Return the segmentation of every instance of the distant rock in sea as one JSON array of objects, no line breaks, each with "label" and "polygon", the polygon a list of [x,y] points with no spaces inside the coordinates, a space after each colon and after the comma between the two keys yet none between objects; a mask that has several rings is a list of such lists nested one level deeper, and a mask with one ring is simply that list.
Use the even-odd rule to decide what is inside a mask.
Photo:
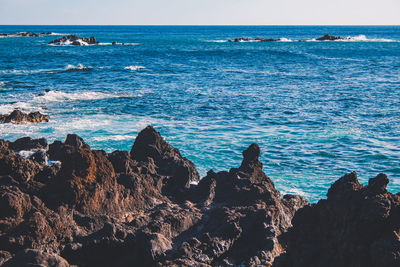
[{"label": "distant rock in sea", "polygon": [[241,37],[243,38],[236,38],[232,40],[228,40],[228,42],[258,42],[256,41],[261,42],[274,42],[282,40],[280,39],[276,39],[268,38],[270,39],[260,38],[254,38],[256,39],[245,37]]},{"label": "distant rock in sea", "polygon": [[53,35],[53,33],[51,32],[43,32],[39,33],[29,32],[20,32],[18,33],[0,33],[0,36],[5,37],[12,37],[16,36],[29,37],[38,37],[42,36]]},{"label": "distant rock in sea", "polygon": [[48,44],[57,45],[61,46],[66,45],[79,46],[92,45],[99,44],[99,41],[96,40],[95,37],[83,38],[85,37],[79,37],[76,35],[67,35],[69,36],[64,36],[62,37],[49,42]]},{"label": "distant rock in sea", "polygon": [[110,43],[101,43],[94,38],[96,37],[91,37],[87,38],[83,37],[80,37],[76,35],[67,35],[69,36],[64,36],[62,37],[49,42],[48,44],[52,45],[61,46],[65,46],[69,45],[73,46],[77,46],[98,45],[127,45],[129,44],[121,43],[114,41]]},{"label": "distant rock in sea", "polygon": [[38,112],[25,113],[17,109],[16,109],[7,115],[0,115],[0,123],[13,123],[17,124],[26,122],[37,123],[44,122],[48,122],[50,118],[49,115],[45,115]]},{"label": "distant rock in sea", "polygon": [[325,34],[325,35],[316,39],[316,40],[321,41],[329,41],[340,40],[344,40],[344,38],[340,36],[332,36],[334,35]]},{"label": "distant rock in sea", "polygon": [[370,180],[368,186],[359,185],[355,172],[345,176],[334,183],[328,193],[328,198],[310,206],[303,197],[292,195],[281,196],[270,178],[263,171],[263,164],[259,161],[260,149],[257,144],[251,144],[243,153],[243,159],[240,167],[216,173],[212,169],[201,179],[193,163],[181,155],[180,151],[167,143],[153,127],[149,126],[139,133],[130,151],[115,151],[109,154],[101,150],[92,150],[84,140],[75,134],[69,134],[64,142],[56,141],[49,145],[45,139],[22,138],[12,142],[0,140],[0,265],[9,266],[121,266],[285,266],[399,266],[400,196],[389,193],[386,189],[388,179],[384,174]]}]

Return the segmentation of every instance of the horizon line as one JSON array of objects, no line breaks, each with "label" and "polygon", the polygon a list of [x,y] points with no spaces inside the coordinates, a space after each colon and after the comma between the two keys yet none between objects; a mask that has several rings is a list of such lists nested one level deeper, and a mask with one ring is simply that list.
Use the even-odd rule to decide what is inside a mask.
[{"label": "horizon line", "polygon": [[340,26],[356,26],[360,27],[365,26],[391,26],[393,27],[400,26],[400,24],[0,24],[0,26],[229,26],[261,26],[259,27],[268,26]]}]

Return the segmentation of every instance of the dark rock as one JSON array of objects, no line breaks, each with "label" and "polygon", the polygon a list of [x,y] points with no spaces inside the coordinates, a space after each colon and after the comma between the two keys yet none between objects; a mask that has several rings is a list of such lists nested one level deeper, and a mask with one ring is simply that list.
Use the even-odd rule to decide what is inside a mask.
[{"label": "dark rock", "polygon": [[153,127],[148,126],[138,134],[130,153],[132,159],[144,162],[148,162],[150,157],[152,159],[157,167],[157,171],[159,175],[170,177],[165,181],[165,185],[164,189],[166,194],[179,198],[182,193],[182,190],[189,188],[191,182],[198,182],[200,179],[199,175],[193,163],[186,158],[181,156],[179,150],[169,145]]},{"label": "dark rock", "polygon": [[10,142],[9,146],[12,150],[17,151],[25,150],[40,149],[47,149],[48,143],[47,145],[47,140],[44,138],[37,139],[33,139],[29,137],[22,137],[13,142]]},{"label": "dark rock", "polygon": [[333,184],[329,190],[327,200],[321,200],[316,204],[310,205],[298,211],[292,221],[293,226],[284,237],[287,243],[286,253],[277,259],[274,266],[373,266],[400,266],[400,239],[399,235],[400,225],[400,196],[394,195],[386,191],[386,186],[389,182],[387,176],[382,174],[370,180],[368,186],[360,185],[355,172],[343,177]]},{"label": "dark rock", "polygon": [[70,266],[67,261],[58,255],[53,253],[47,253],[39,250],[33,249],[27,249],[17,253],[16,255],[3,264],[4,267],[11,267],[30,266],[53,267],[68,267]]},{"label": "dark rock", "polygon": [[94,45],[100,43],[94,38],[96,37],[83,38],[85,37],[79,37],[75,35],[67,35],[69,36],[64,36],[62,37],[49,42],[49,44],[58,45],[68,45],[68,44],[77,46],[84,45]]},{"label": "dark rock", "polygon": [[[13,146],[40,149],[31,138],[17,143],[0,140],[0,260],[7,261],[4,266],[25,266],[29,264],[43,266],[62,266],[69,263],[80,266],[202,266],[318,266],[398,266],[400,211],[399,196],[386,192],[388,178],[382,174],[370,180],[367,187],[359,184],[355,173],[344,176],[332,185],[327,200],[321,200],[318,204],[308,205],[306,200],[300,196],[286,195],[282,198],[271,179],[262,171],[263,165],[259,160],[261,151],[257,144],[251,144],[243,153],[243,161],[239,167],[217,173],[211,170],[201,181],[194,164],[180,154],[179,150],[167,143],[155,129],[149,126],[139,133],[130,151],[116,151],[108,154],[100,150],[93,150],[77,135],[69,134],[64,142],[56,141],[49,145],[48,151],[38,150],[37,158],[26,159],[13,152]],[[61,161],[61,167],[47,166],[44,159],[48,155],[51,160]],[[197,186],[189,184],[198,182]]]},{"label": "dark rock", "polygon": [[28,114],[16,109],[8,115],[0,115],[0,123],[13,123],[17,124],[27,122],[35,123],[44,122],[48,122],[50,118],[49,115],[45,115],[40,113],[41,112],[32,112]]},{"label": "dark rock", "polygon": [[253,41],[254,43],[254,41],[263,42],[273,42],[280,41],[280,39],[266,38],[254,38],[256,39],[245,37],[241,37],[243,38],[236,38],[233,40],[228,40],[228,42],[249,42]]},{"label": "dark rock", "polygon": [[20,35],[26,37],[38,37],[41,35],[36,33],[30,32],[21,32]]},{"label": "dark rock", "polygon": [[343,40],[344,38],[340,36],[335,36],[327,34],[325,34],[325,35],[316,39],[316,40],[321,41],[330,41],[339,40]]},{"label": "dark rock", "polygon": [[4,251],[0,250],[0,266],[2,266],[5,261],[6,261],[12,257],[11,253],[7,252],[9,251]]}]

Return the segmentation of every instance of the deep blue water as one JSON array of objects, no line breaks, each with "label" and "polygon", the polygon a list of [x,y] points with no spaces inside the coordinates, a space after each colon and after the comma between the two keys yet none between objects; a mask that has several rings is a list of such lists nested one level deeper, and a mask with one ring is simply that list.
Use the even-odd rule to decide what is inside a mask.
[{"label": "deep blue water", "polygon": [[[0,138],[12,140],[22,136],[41,137],[64,140],[67,133],[76,133],[83,137],[92,147],[110,152],[116,149],[129,150],[138,132],[148,124],[154,125],[168,141],[195,163],[203,176],[209,168],[219,171],[239,166],[242,158],[241,153],[251,142],[256,142],[261,146],[264,169],[283,193],[298,193],[313,201],[324,197],[331,183],[346,173],[356,170],[362,183],[382,172],[388,174],[391,181],[389,189],[394,192],[400,191],[400,26],[381,27],[269,26],[220,27],[198,26],[0,26],[0,32],[47,31],[64,34],[73,33],[84,37],[95,36],[102,44],[116,41],[132,44],[124,46],[105,45],[81,47],[51,47],[46,43],[61,36],[0,38],[0,113],[6,113],[17,107],[27,111],[38,110],[51,116],[50,123],[18,125],[0,125]],[[347,42],[280,42],[264,43],[256,42],[238,43],[218,42],[238,37],[286,38],[292,40],[311,40],[327,33],[355,37]],[[43,96],[36,96],[46,89],[53,90]]]}]

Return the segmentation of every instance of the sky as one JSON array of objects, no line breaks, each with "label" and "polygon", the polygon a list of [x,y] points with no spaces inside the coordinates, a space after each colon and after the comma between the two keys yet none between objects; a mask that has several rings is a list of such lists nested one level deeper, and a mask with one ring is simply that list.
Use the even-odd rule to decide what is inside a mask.
[{"label": "sky", "polygon": [[400,25],[400,0],[167,0],[52,0],[0,0],[0,25]]}]

